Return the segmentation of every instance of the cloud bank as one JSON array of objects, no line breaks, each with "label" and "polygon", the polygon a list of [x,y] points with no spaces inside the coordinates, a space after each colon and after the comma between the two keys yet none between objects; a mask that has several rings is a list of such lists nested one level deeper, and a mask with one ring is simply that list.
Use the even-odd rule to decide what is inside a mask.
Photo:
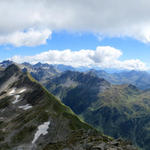
[{"label": "cloud bank", "polygon": [[[150,1],[146,0],[83,0],[12,0],[1,0],[0,3],[0,44],[5,44],[9,43],[15,46],[30,46],[37,45],[45,43],[48,38],[49,33],[43,37],[35,37],[38,39],[32,43],[32,40],[29,38],[30,34],[30,29],[41,33],[46,30],[49,32],[54,31],[64,30],[78,32],[91,32],[95,34],[103,37],[107,36],[114,37],[119,37],[126,36],[134,38],[143,42],[150,42]],[[15,42],[16,38],[11,38],[14,36],[22,39]],[[29,32],[24,33],[24,31],[29,31]],[[5,38],[7,42],[4,42]],[[31,40],[31,42],[28,41]]]},{"label": "cloud bank", "polygon": [[51,50],[32,56],[15,56],[9,59],[18,63],[27,62],[34,64],[39,62],[43,63],[54,64],[59,64],[70,65],[74,67],[97,67],[105,69],[108,68],[120,69],[135,70],[147,70],[148,68],[145,63],[137,59],[126,60],[122,61],[118,59],[122,56],[122,52],[119,50],[109,46],[101,47],[100,46],[95,49],[97,50],[84,49],[77,51],[73,51],[69,49],[63,50],[62,51],[58,50]]},{"label": "cloud bank", "polygon": [[28,31],[22,32],[17,31],[11,34],[4,35],[0,35],[0,44],[11,44],[17,47],[22,46],[35,46],[39,45],[46,44],[46,40],[51,37],[51,31],[47,29],[46,29],[42,31],[37,31],[33,29],[29,29]]}]

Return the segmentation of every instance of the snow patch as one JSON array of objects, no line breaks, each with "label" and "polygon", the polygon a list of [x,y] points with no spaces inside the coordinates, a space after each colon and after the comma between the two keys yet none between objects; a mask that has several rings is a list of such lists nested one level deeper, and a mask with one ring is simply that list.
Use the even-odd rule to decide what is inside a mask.
[{"label": "snow patch", "polygon": [[31,108],[32,108],[32,106],[28,104],[21,106],[19,106],[20,109],[27,110]]},{"label": "snow patch", "polygon": [[[15,96],[15,100],[11,103],[14,104],[20,101],[19,97],[20,99],[20,95],[18,95],[26,91],[26,88],[19,89],[19,90],[15,88],[13,88],[9,93],[10,96]],[[26,110],[32,107],[33,106],[29,106],[29,104],[26,106],[19,106],[23,109]]]},{"label": "snow patch", "polygon": [[20,90],[19,93],[20,94],[26,91],[25,87],[24,89]]},{"label": "snow patch", "polygon": [[20,99],[20,95],[15,95],[15,99],[16,98],[12,103],[14,104],[19,102],[20,101],[19,97]]},{"label": "snow patch", "polygon": [[2,112],[6,111],[5,110],[5,108],[0,111]]},{"label": "snow patch", "polygon": [[26,91],[26,88],[24,88],[20,90],[19,90],[15,88],[14,88],[9,92],[9,96],[10,94],[11,96],[16,94],[20,94]]},{"label": "snow patch", "polygon": [[40,136],[41,135],[45,135],[49,132],[46,130],[48,130],[50,123],[50,121],[43,123],[42,125],[38,126],[38,130],[35,134],[34,138],[32,142],[33,145]]},{"label": "snow patch", "polygon": [[14,95],[16,90],[16,88],[13,88],[9,93],[9,95]]},{"label": "snow patch", "polygon": [[0,117],[0,120],[3,120],[4,118],[5,117]]}]

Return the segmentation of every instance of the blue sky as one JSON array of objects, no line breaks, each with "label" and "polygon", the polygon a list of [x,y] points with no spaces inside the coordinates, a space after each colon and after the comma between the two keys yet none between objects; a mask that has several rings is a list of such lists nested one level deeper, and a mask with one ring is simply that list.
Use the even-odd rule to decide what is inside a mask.
[{"label": "blue sky", "polygon": [[70,0],[65,0],[61,1],[57,0],[41,1],[30,0],[28,3],[24,0],[19,1],[15,0],[11,4],[9,0],[2,0],[0,3],[0,60],[10,59],[18,63],[26,62],[35,63],[39,62],[53,64],[60,64],[70,65],[74,67],[97,67],[106,69],[111,68],[117,69],[140,70],[150,70],[150,61],[149,57],[150,53],[149,48],[150,50],[150,2],[146,1],[127,0],[125,1],[115,0],[117,1],[109,0],[93,0],[95,1],[87,0],[78,1]]},{"label": "blue sky", "polygon": [[103,39],[99,40],[97,36],[95,34],[89,33],[71,33],[64,31],[60,31],[62,32],[54,32],[52,35],[51,39],[47,40],[47,43],[43,45],[30,47],[29,46],[25,46],[17,47],[10,45],[0,46],[0,50],[2,55],[0,55],[0,60],[4,60],[8,58],[10,58],[15,55],[27,56],[31,56],[48,50],[51,49],[51,50],[56,49],[60,50],[69,49],[76,51],[83,49],[94,49],[98,46],[111,46],[115,48],[120,49],[123,53],[123,54],[120,58],[121,60],[132,59],[137,59],[137,58],[145,62],[150,64],[150,44],[148,43],[144,43],[140,41],[136,40],[132,38],[126,37],[115,38],[105,37]]}]

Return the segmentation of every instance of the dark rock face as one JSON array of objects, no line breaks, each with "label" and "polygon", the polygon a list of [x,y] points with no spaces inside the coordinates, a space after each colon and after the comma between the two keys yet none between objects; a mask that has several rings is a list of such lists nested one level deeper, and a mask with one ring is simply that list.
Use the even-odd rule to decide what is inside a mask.
[{"label": "dark rock face", "polygon": [[98,99],[98,95],[99,93],[104,91],[111,86],[110,83],[105,80],[92,75],[88,73],[87,74],[78,72],[66,71],[68,72],[65,72],[61,75],[60,76],[53,79],[45,85],[47,89],[48,89],[55,95],[62,99],[62,102],[72,108],[75,113],[79,114],[83,112],[87,107],[89,107],[91,103]]},{"label": "dark rock face", "polygon": [[98,149],[102,148],[107,149],[118,149],[127,150],[129,144],[131,150],[135,150],[135,148],[130,144],[121,140],[116,144],[113,139],[103,135],[91,127],[87,124],[81,121],[68,107],[63,104],[46,90],[26,72],[24,74],[16,65],[12,65],[1,72],[0,77],[0,141],[0,150],[58,150],[73,150]]}]

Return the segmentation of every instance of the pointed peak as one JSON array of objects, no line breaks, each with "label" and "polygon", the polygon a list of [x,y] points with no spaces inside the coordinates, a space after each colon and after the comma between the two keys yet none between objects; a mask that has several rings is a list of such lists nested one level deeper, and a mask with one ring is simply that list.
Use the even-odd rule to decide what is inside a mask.
[{"label": "pointed peak", "polygon": [[7,60],[0,62],[0,66],[4,68],[7,68],[9,65],[13,64],[13,61]]},{"label": "pointed peak", "polygon": [[9,65],[5,70],[5,72],[15,73],[16,72],[21,71],[21,70],[18,65],[17,65],[13,63],[14,64]]},{"label": "pointed peak", "polygon": [[138,89],[135,85],[131,84],[128,84],[128,87],[134,90],[138,90]]}]

